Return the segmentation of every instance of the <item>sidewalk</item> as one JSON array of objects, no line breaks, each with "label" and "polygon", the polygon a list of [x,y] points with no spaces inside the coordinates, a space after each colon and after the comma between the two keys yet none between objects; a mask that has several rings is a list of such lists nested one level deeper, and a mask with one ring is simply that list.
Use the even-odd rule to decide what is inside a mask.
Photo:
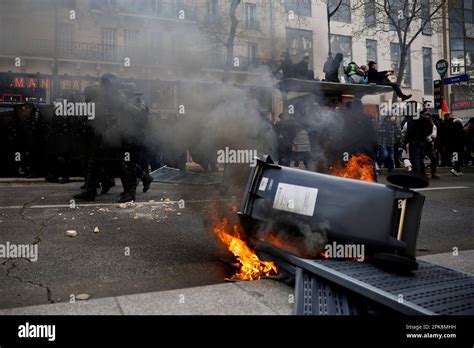
[{"label": "sidewalk", "polygon": [[231,283],[166,291],[121,296],[80,301],[34,306],[1,310],[0,315],[290,315],[293,307],[292,300],[293,288],[282,283],[272,280],[258,280],[260,281]]},{"label": "sidewalk", "polygon": [[[0,315],[291,315],[293,307],[293,288],[283,283],[271,280],[260,280],[251,282],[241,282],[165,291],[86,300],[80,301],[25,307],[0,310]],[[474,273],[474,250],[460,251],[458,256],[448,253],[424,256],[418,259],[460,271]]]}]

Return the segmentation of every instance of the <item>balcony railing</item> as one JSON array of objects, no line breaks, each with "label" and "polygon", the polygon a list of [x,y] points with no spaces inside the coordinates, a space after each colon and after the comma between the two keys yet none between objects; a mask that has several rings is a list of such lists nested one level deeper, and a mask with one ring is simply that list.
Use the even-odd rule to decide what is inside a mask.
[{"label": "balcony railing", "polygon": [[[189,21],[197,21],[197,8],[196,4],[186,4],[186,2],[179,4],[173,2],[167,3],[159,1],[126,1],[128,0],[122,1],[118,0],[112,4],[101,0],[93,3],[92,9],[104,11],[115,11],[126,14],[142,15],[170,19],[177,19]],[[180,14],[184,14],[184,18],[180,18]]]},{"label": "balcony railing", "polygon": [[[246,56],[235,56],[235,58],[238,58],[238,65],[232,64],[232,70],[237,71],[243,71],[247,72],[258,68],[262,66],[267,66],[271,63],[269,59],[259,58],[251,59]],[[216,69],[223,69],[225,65],[226,57],[225,59],[225,54],[221,54],[217,56],[214,54],[210,56],[210,61],[213,63],[208,67]],[[236,63],[235,59],[232,63]]]},{"label": "balcony railing", "polygon": [[[58,41],[58,59],[64,59],[82,61],[90,61],[96,63],[105,62],[123,64],[125,58],[129,58],[132,65],[142,65],[155,66],[164,65],[163,62],[173,62],[172,56],[180,55],[180,52],[171,51],[168,49],[138,46],[140,47],[134,47],[97,43],[70,41]],[[27,58],[30,57],[53,58],[55,45],[53,40],[35,40],[31,39],[17,40],[13,39],[6,42],[0,42],[0,55],[6,55],[23,57]],[[215,49],[206,51],[200,53],[207,55],[208,68],[223,69],[225,62],[225,54],[224,50]],[[235,56],[239,59],[238,66],[233,66],[231,70],[240,71],[251,71],[259,66],[267,64],[268,60],[256,58],[254,61],[245,56]]]}]

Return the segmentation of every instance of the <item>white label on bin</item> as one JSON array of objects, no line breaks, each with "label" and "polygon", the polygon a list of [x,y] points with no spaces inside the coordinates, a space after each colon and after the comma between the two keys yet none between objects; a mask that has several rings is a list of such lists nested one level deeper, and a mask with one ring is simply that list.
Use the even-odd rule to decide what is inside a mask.
[{"label": "white label on bin", "polygon": [[273,204],[273,208],[276,209],[295,213],[308,216],[313,216],[318,193],[318,189],[314,188],[283,183],[279,183],[277,189]]},{"label": "white label on bin", "polygon": [[263,177],[260,184],[259,189],[259,191],[265,191],[267,186],[267,184],[269,180],[267,177]]}]

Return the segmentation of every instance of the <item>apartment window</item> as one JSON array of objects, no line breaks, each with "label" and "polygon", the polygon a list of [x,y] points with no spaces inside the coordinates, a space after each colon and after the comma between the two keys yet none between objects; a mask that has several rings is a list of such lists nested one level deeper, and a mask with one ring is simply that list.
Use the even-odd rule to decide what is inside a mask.
[{"label": "apartment window", "polygon": [[164,44],[164,40],[163,38],[164,34],[161,30],[157,32],[148,32],[146,43],[147,43],[147,48],[156,49],[162,49]]},{"label": "apartment window", "polygon": [[423,67],[424,89],[424,93],[425,95],[429,95],[433,94],[433,75],[432,70],[433,72],[432,57],[432,49],[430,48],[423,47]]},{"label": "apartment window", "polygon": [[249,42],[248,45],[248,61],[250,66],[254,66],[256,62],[257,56],[257,43]]},{"label": "apartment window", "polygon": [[474,0],[464,0],[464,23],[466,35],[467,37],[474,38]]},{"label": "apartment window", "polygon": [[[351,22],[351,1],[349,0],[342,0],[342,2],[337,11],[330,19],[336,21],[340,22],[349,23]],[[338,5],[340,0],[328,0],[329,13],[335,10]]]},{"label": "apartment window", "polygon": [[101,9],[105,8],[116,7],[117,5],[117,0],[91,0],[91,7],[94,9]]},{"label": "apartment window", "polygon": [[64,8],[71,9],[76,7],[76,0],[61,0],[60,3],[60,7]]},{"label": "apartment window", "polygon": [[373,61],[377,62],[378,60],[377,44],[377,40],[367,39],[366,40],[366,53],[367,63],[371,61]]},{"label": "apartment window", "polygon": [[294,15],[300,16],[311,17],[311,0],[285,0],[284,3],[285,8],[286,12],[293,11]]},{"label": "apartment window", "polygon": [[245,18],[246,28],[249,29],[254,30],[258,29],[258,25],[256,13],[256,4],[246,3],[245,6]]},{"label": "apartment window", "polygon": [[421,0],[421,19],[423,27],[422,30],[422,34],[427,35],[432,35],[433,32],[430,17],[431,13],[430,2],[429,0]]},{"label": "apartment window", "polygon": [[74,42],[73,44],[74,38],[74,25],[69,23],[60,23],[58,30],[58,46],[61,57],[70,57],[74,55],[73,48]]},{"label": "apartment window", "polygon": [[287,45],[291,59],[296,63],[302,60],[303,56],[307,53],[310,55],[310,59],[309,68],[312,69],[313,63],[313,32],[311,31],[299,29],[289,29],[289,27],[286,31],[287,39]]},{"label": "apartment window", "polygon": [[117,33],[117,29],[113,28],[101,28],[101,44],[102,56],[103,60],[108,61],[114,61],[116,58],[116,51]]},{"label": "apartment window", "polygon": [[472,74],[474,70],[474,39],[470,39],[466,38],[465,46],[466,56],[466,64],[467,72],[472,75]]},{"label": "apartment window", "polygon": [[126,12],[145,14],[151,14],[155,15],[156,13],[155,9],[157,4],[156,1],[162,1],[160,0],[143,0],[139,1],[131,0],[117,0],[117,5],[120,10]]},{"label": "apartment window", "polygon": [[18,25],[16,18],[6,17],[0,17],[0,46],[2,52],[7,53],[15,52],[14,48],[18,46],[18,39],[19,35],[17,27]]},{"label": "apartment window", "polygon": [[390,30],[395,31],[398,29],[401,29],[401,31],[409,30],[408,25],[409,10],[409,6],[408,1],[392,0],[388,0],[387,5],[391,14],[391,17],[396,24],[396,26],[393,25],[391,19],[389,25]]},{"label": "apartment window", "polygon": [[[390,52],[391,56],[392,68],[397,76],[398,74],[401,51],[399,43],[390,43]],[[401,83],[402,87],[411,87],[411,64],[410,51],[407,52],[405,67],[405,71],[403,79]]]},{"label": "apartment window", "polygon": [[451,51],[451,65],[450,63],[451,69],[451,74],[454,75],[461,74],[465,73],[465,58],[464,51]]},{"label": "apartment window", "polygon": [[376,11],[375,0],[365,0],[364,4],[365,16],[365,24],[368,26],[374,26],[376,23]]},{"label": "apartment window", "polygon": [[139,36],[139,31],[137,30],[124,30],[124,42],[125,46],[131,47],[135,47],[138,46]]},{"label": "apartment window", "polygon": [[209,57],[209,67],[214,68],[223,68],[224,56],[222,49],[223,47],[215,40],[209,39],[207,43],[208,47]]},{"label": "apartment window", "polygon": [[332,55],[334,56],[338,53],[342,53],[343,55],[343,59],[344,65],[348,65],[352,60],[352,37],[348,36],[339,35],[331,34],[331,43],[330,41]]},{"label": "apartment window", "polygon": [[207,0],[207,19],[209,24],[215,24],[217,23],[218,13],[218,0]]}]

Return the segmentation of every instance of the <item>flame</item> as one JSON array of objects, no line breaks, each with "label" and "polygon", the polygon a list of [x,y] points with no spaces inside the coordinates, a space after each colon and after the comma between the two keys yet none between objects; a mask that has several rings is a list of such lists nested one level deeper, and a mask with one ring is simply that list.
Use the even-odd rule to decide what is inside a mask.
[{"label": "flame", "polygon": [[366,155],[361,154],[357,154],[352,156],[346,166],[347,167],[343,167],[338,165],[332,170],[331,175],[346,178],[354,179],[369,182],[376,182],[373,165],[372,159]]},{"label": "flame", "polygon": [[292,241],[284,236],[284,235],[272,232],[270,232],[260,239],[271,244],[278,248],[282,249],[300,257],[307,258],[314,258],[309,253],[302,248],[297,246],[296,240]]},{"label": "flame", "polygon": [[237,265],[238,271],[229,279],[237,279],[246,281],[259,279],[263,276],[268,276],[274,274],[278,274],[278,269],[274,262],[266,262],[259,259],[258,257],[241,238],[241,234],[239,230],[239,226],[235,223],[231,229],[228,219],[224,217],[219,221],[215,212],[213,218],[215,222],[213,225],[213,233],[227,246],[229,251],[235,256],[239,263]]}]

